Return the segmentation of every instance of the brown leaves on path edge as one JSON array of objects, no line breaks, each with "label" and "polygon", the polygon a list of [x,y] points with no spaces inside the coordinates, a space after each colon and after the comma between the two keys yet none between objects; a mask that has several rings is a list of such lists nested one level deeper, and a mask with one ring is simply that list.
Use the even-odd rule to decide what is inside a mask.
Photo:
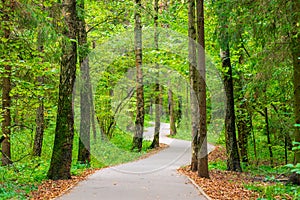
[{"label": "brown leaves on path edge", "polygon": [[[34,191],[32,191],[29,195],[31,200],[44,200],[53,199],[62,195],[67,192],[75,186],[81,181],[85,180],[88,176],[94,173],[98,170],[102,170],[100,169],[86,169],[84,172],[77,176],[72,176],[72,179],[66,180],[55,180],[57,181],[52,180],[48,180],[44,181],[38,186],[38,190]],[[164,144],[160,144],[160,147],[154,149],[150,149],[146,154],[142,155],[139,159],[143,159],[148,157],[168,147],[168,145]]]},{"label": "brown leaves on path edge", "polygon": [[[189,165],[185,167],[181,168],[178,171],[192,179],[197,185],[203,189],[203,190],[210,198],[218,200],[240,200],[255,199],[259,197],[258,193],[248,190],[244,186],[244,184],[249,184],[254,182],[252,178],[246,173],[233,172],[225,171],[214,170],[210,170],[210,179],[203,178],[197,177],[197,172],[192,172]],[[225,147],[217,146],[214,151],[209,154],[209,161],[226,160]]]},{"label": "brown leaves on path edge", "polygon": [[82,173],[78,176],[72,176],[72,179],[66,180],[47,180],[43,182],[38,186],[38,190],[31,192],[30,197],[30,199],[34,200],[38,200],[53,199],[63,194],[79,183],[79,182],[84,180],[90,175],[97,171],[96,169],[87,169]]}]

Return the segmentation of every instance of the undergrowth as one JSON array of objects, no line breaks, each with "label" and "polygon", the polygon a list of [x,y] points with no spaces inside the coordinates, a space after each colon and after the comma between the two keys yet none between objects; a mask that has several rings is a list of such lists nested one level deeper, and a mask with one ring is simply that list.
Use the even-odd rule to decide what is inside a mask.
[{"label": "undergrowth", "polygon": [[[47,147],[51,145],[44,145],[42,157],[37,157],[27,156],[9,166],[0,166],[0,199],[29,199],[28,195],[31,191],[36,190],[38,185],[48,177],[46,177],[50,164],[51,152],[53,151]],[[75,134],[73,152],[73,160],[71,168],[71,175],[79,175],[88,168],[102,168],[104,167],[132,161],[145,154],[151,143],[148,141],[143,141],[143,148],[142,152],[131,152],[132,139],[132,135],[116,129],[115,135],[110,140],[104,141],[99,140],[95,141],[92,141],[91,146],[92,153],[91,158],[91,164],[89,165],[77,163],[78,139],[78,134]],[[52,136],[51,136],[47,138],[46,137],[44,142],[53,142]],[[21,153],[19,152],[14,152],[13,154]]]}]

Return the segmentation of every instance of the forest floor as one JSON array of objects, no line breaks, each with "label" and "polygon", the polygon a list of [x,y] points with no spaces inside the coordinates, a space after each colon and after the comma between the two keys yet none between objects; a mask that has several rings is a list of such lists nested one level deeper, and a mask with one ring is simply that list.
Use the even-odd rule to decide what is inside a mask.
[{"label": "forest floor", "polygon": [[[187,176],[205,192],[211,199],[218,200],[238,200],[242,199],[244,200],[261,198],[260,194],[254,191],[246,189],[246,185],[256,185],[264,187],[271,185],[275,183],[262,181],[265,177],[256,177],[246,172],[231,172],[222,170],[212,169],[209,171],[210,179],[200,178],[197,176],[197,172],[191,172],[190,165],[178,169],[179,172]],[[208,155],[209,163],[221,161],[226,161],[226,153],[225,147],[218,146]],[[285,199],[293,199],[291,196],[287,195],[286,194]],[[279,196],[274,199],[283,199]]]}]

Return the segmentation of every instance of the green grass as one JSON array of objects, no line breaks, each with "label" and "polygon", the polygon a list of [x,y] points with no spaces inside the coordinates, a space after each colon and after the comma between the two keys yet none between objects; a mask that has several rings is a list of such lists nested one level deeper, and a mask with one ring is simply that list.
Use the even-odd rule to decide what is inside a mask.
[{"label": "green grass", "polygon": [[250,190],[258,192],[260,194],[260,198],[257,198],[261,200],[278,199],[289,199],[286,197],[292,197],[293,200],[295,200],[300,199],[300,188],[299,186],[291,185],[285,185],[281,183],[276,183],[276,184],[268,186],[264,186],[256,184],[246,185],[244,186],[249,190]]},{"label": "green grass", "polygon": [[209,161],[209,166],[208,164],[209,170],[215,169],[225,171],[227,169],[226,162],[221,160],[218,161],[210,162]]},{"label": "green grass", "polygon": [[254,176],[271,176],[281,174],[289,174],[289,169],[283,165],[281,166],[272,167],[268,165],[249,165],[247,166],[243,166],[243,171],[251,173]]},{"label": "green grass", "polygon": [[[53,145],[54,134],[47,132],[44,139],[43,153],[41,158],[35,158],[31,156],[24,156],[31,152],[30,144],[26,143],[31,141],[23,139],[31,132],[24,132],[14,141],[23,141],[22,145],[27,147],[24,152],[21,147],[16,147],[17,143],[13,143],[13,150],[12,155],[15,155],[13,159],[15,160],[22,159],[10,166],[0,166],[0,199],[27,199],[29,198],[28,194],[32,191],[37,189],[38,184],[47,179],[46,175],[49,169],[52,150],[51,146]],[[81,164],[77,163],[78,139],[78,134],[76,133],[74,137],[73,154],[73,160],[71,168],[71,175],[78,175],[88,168],[103,168],[103,167],[115,165],[135,160],[146,153],[151,143],[150,141],[143,141],[143,148],[142,152],[131,152],[132,139],[132,135],[118,130],[116,130],[114,135],[110,141],[102,141],[98,139],[97,141],[92,141],[91,146],[92,153],[91,160],[91,165]]]},{"label": "green grass", "polygon": [[[188,120],[190,119],[183,118],[183,119],[180,124],[179,128],[177,128],[177,134],[173,136],[172,137],[172,138],[184,140],[191,141],[192,139],[191,122]],[[214,127],[207,127],[209,128],[207,131],[207,141],[212,144],[224,144],[225,142],[225,136],[224,132],[221,133],[215,132]]]},{"label": "green grass", "polygon": [[139,158],[141,155],[145,154],[151,143],[150,141],[143,141],[143,147],[142,152],[133,152],[131,151],[132,143],[132,135],[129,134],[119,130],[116,130],[116,131],[113,137],[110,141],[102,141],[92,142],[91,152],[93,156],[92,159],[92,166],[97,167],[110,166],[132,161]]}]

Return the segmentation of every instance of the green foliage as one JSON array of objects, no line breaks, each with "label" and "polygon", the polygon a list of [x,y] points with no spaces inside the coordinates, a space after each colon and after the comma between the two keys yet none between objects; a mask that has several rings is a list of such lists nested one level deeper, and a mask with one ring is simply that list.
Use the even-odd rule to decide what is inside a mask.
[{"label": "green foliage", "polygon": [[[28,194],[32,191],[37,189],[38,184],[47,179],[46,175],[49,167],[53,141],[53,135],[46,133],[44,144],[43,154],[41,158],[28,156],[10,166],[0,167],[0,199],[28,199]],[[116,132],[110,141],[102,141],[92,144],[92,155],[91,164],[81,164],[77,163],[78,141],[78,133],[75,134],[73,149],[73,160],[71,170],[72,175],[79,175],[88,168],[100,168],[132,161],[138,158],[146,153],[151,144],[151,141],[143,141],[143,147],[142,152],[131,152],[132,142],[132,135],[124,132],[117,129]],[[13,155],[18,155],[23,148],[13,148]]]},{"label": "green foliage", "polygon": [[248,190],[252,190],[258,192],[260,197],[258,199],[262,200],[273,199],[291,199],[289,198],[295,199],[295,200],[300,198],[300,189],[298,186],[292,185],[285,185],[281,183],[276,183],[276,184],[268,186],[261,185],[257,184],[245,185],[245,186]]},{"label": "green foliage", "polygon": [[289,164],[287,164],[286,167],[290,168],[292,173],[300,174],[300,163],[295,164],[297,165]]},{"label": "green foliage", "polygon": [[152,119],[153,117],[148,114],[145,114],[144,119],[144,126],[145,128],[150,127],[154,124],[150,123],[154,120]]},{"label": "green foliage", "polygon": [[[288,167],[291,171],[293,173],[300,174],[300,163],[296,163],[298,164],[293,165],[295,164],[287,164],[286,167]],[[293,145],[295,146],[291,149],[294,151],[299,151],[300,149],[300,142],[295,142],[294,140]]]},{"label": "green foliage", "polygon": [[247,165],[249,166],[244,166],[243,170],[250,173],[254,176],[262,176],[271,177],[275,176],[279,174],[288,174],[289,172],[287,167],[283,165],[282,166],[272,167],[268,165],[258,165],[260,166],[252,165]]},{"label": "green foliage", "polygon": [[227,168],[226,161],[218,160],[220,161],[209,162],[209,170],[213,169],[222,170],[227,170]]},{"label": "green foliage", "polygon": [[[293,109],[292,60],[290,54],[290,33],[300,26],[289,23],[296,13],[291,9],[294,1],[272,1],[205,1],[206,55],[219,69],[220,65],[219,52],[220,46],[217,42],[224,27],[228,30],[228,35],[235,86],[236,113],[240,111],[239,105],[247,102],[247,111],[251,116],[253,131],[248,143],[249,166],[243,168],[254,174],[265,175],[271,179],[277,174],[300,173],[300,164],[284,166],[284,138],[287,137],[288,147],[291,147],[292,133],[299,125],[292,126],[294,122]],[[44,180],[53,146],[58,94],[59,70],[61,51],[60,44],[64,27],[58,1],[48,0],[42,2],[35,0],[21,0],[16,2],[17,6],[15,12],[11,12],[8,6],[0,5],[1,28],[0,33],[0,79],[5,76],[3,69],[4,64],[12,66],[12,90],[10,94],[12,98],[11,116],[12,120],[11,130],[12,160],[16,161],[13,166],[0,167],[0,199],[25,199],[29,191],[36,188],[36,184]],[[135,95],[124,101],[124,97],[128,92],[128,88],[134,86],[133,82],[124,82],[127,71],[134,66],[134,54],[133,50],[117,58],[108,66],[102,65],[105,70],[91,75],[101,78],[97,83],[95,99],[96,112],[102,132],[107,133],[109,140],[92,140],[92,167],[103,167],[133,160],[146,152],[150,142],[145,141],[142,153],[131,152],[132,135],[121,131],[133,128],[135,113]],[[79,48],[79,53],[87,54],[92,43],[97,45],[109,40],[113,36],[133,29],[134,1],[86,1],[85,10],[78,10],[79,17],[86,17],[88,33],[88,44]],[[174,46],[160,45],[159,50],[145,49],[143,55],[144,64],[151,67],[145,71],[145,82],[153,80],[147,78],[156,63],[169,69],[161,73],[165,76],[170,71],[176,71],[187,80],[189,75],[188,61],[180,55],[172,53]],[[187,4],[182,1],[170,1],[168,8],[159,10],[159,24],[168,30],[187,35]],[[41,158],[32,158],[31,154],[35,129],[36,109],[39,105],[40,100],[44,100],[45,112],[45,133]],[[180,139],[191,140],[189,90],[175,92],[175,99],[181,96],[183,100],[183,118],[174,137]],[[291,186],[284,187],[280,184],[268,188],[254,187],[263,193],[263,198],[270,199],[285,192],[299,198],[299,192]],[[267,147],[264,117],[261,113],[266,106],[269,110],[269,118],[272,146],[276,168],[269,167],[269,153]],[[153,3],[144,0],[142,14],[143,29],[153,26]],[[78,148],[78,132],[74,139],[72,174],[79,174],[89,166],[76,164]],[[224,144],[225,140],[224,133],[208,130],[208,142]],[[145,111],[149,110],[151,97],[155,95],[151,84],[145,84]],[[167,105],[167,84],[163,86],[163,112],[162,121],[168,122]],[[225,169],[225,163],[220,161],[209,164],[211,169]],[[288,149],[288,162],[292,164],[294,153]],[[145,116],[145,127],[149,126],[150,116]],[[295,143],[294,151],[300,150],[300,143]],[[257,157],[254,156],[254,138],[256,142]],[[8,38],[4,36],[4,30],[11,32]],[[208,105],[208,117],[214,108]],[[9,21],[2,19],[8,13]],[[39,83],[38,77],[43,77],[43,83]],[[125,104],[116,109],[122,100]],[[38,47],[42,44],[43,50],[39,52]],[[147,39],[144,43],[154,43]],[[169,80],[161,79],[165,83]]]},{"label": "green foliage", "polygon": [[19,199],[26,199],[29,192],[33,190],[37,189],[37,184],[46,179],[46,174],[49,166],[48,166],[47,162],[38,158],[31,158],[33,159],[28,159],[14,164],[10,166],[0,167],[0,183],[1,187],[0,192],[0,199],[10,199],[14,198]]},{"label": "green foliage", "polygon": [[115,133],[111,139],[94,142],[93,141],[91,146],[92,160],[92,165],[93,167],[110,166],[116,165],[121,163],[133,161],[142,155],[146,153],[152,142],[148,141],[143,141],[143,147],[141,152],[132,152],[131,147],[132,149],[132,134],[127,133],[116,128]]}]

